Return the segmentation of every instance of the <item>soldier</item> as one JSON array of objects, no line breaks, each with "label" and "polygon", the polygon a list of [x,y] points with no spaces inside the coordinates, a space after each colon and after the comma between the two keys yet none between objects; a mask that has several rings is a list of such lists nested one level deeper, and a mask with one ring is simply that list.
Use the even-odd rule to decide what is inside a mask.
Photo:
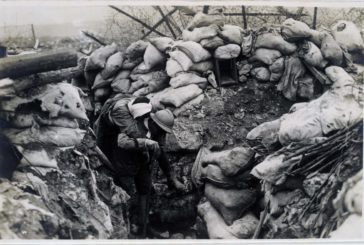
[{"label": "soldier", "polygon": [[135,185],[139,196],[140,213],[139,227],[142,227],[142,236],[145,237],[149,210],[149,197],[151,186],[151,167],[154,160],[156,160],[167,178],[168,187],[181,191],[185,189],[184,185],[180,182],[172,171],[164,150],[165,137],[167,133],[172,133],[172,129],[174,122],[174,117],[171,111],[167,110],[162,110],[152,113],[152,106],[148,98],[144,97],[139,97],[135,98],[124,95],[119,95],[106,102],[102,109],[99,117],[95,124],[96,126],[97,143],[100,148],[111,161],[116,171],[116,176],[133,176]]}]

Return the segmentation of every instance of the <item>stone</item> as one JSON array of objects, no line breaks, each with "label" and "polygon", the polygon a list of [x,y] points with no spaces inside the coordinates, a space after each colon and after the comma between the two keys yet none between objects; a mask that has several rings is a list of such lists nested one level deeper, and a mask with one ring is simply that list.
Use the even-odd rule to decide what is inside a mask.
[{"label": "stone", "polygon": [[168,134],[166,138],[166,152],[189,151],[197,151],[203,143],[202,138],[202,133],[203,129],[201,125],[197,124],[191,124],[189,119],[184,118],[178,118],[175,120],[175,124],[173,128],[173,134]]},{"label": "stone", "polygon": [[217,48],[214,52],[214,57],[220,59],[230,59],[238,57],[241,51],[241,49],[239,45],[235,44],[226,44],[228,45],[221,46]]}]

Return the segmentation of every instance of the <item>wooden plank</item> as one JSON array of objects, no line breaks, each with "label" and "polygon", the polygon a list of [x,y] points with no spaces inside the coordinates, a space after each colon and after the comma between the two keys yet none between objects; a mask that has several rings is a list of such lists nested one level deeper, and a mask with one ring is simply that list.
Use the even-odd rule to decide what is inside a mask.
[{"label": "wooden plank", "polygon": [[77,55],[76,51],[72,50],[61,49],[61,50],[48,51],[34,54],[20,55],[0,59],[0,79],[9,77],[10,78],[17,78],[43,72],[62,69],[77,66]]},{"label": "wooden plank", "polygon": [[314,7],[314,11],[313,20],[312,27],[315,31],[316,30],[317,18],[317,14],[318,8],[316,7]]},{"label": "wooden plank", "polygon": [[37,74],[20,78],[14,80],[14,85],[13,85],[16,92],[18,92],[34,87],[44,85],[50,83],[56,83],[60,82],[74,78],[79,77],[83,75],[83,70],[79,67],[71,67],[73,68],[68,68],[55,71],[51,71]]},{"label": "wooden plank", "polygon": [[[164,22],[165,18],[162,18],[162,19],[158,21],[155,25],[152,26],[153,29],[155,29]],[[174,9],[168,13],[166,14],[166,18],[171,15],[177,11],[176,7],[175,9]],[[154,31],[151,30],[147,32],[141,39],[144,39]]]},{"label": "wooden plank", "polygon": [[165,16],[165,15],[160,7],[161,6],[156,6],[156,8],[161,15],[164,20],[165,18],[165,22],[170,31],[174,38],[175,40],[177,37],[169,21],[168,16]]},{"label": "wooden plank", "polygon": [[152,31],[153,32],[154,32],[161,36],[165,37],[166,35],[156,30],[156,28],[153,28],[148,25],[142,21],[135,17],[116,7],[117,6],[109,5],[109,7],[117,11],[118,12],[123,14],[128,17],[137,22],[146,28]]},{"label": "wooden plank", "polygon": [[245,6],[242,6],[242,11],[243,23],[244,29],[247,29],[247,22],[246,11]]},{"label": "wooden plank", "polygon": [[85,30],[80,31],[86,36],[92,40],[98,43],[103,46],[106,46],[106,43],[96,37],[91,33]]},{"label": "wooden plank", "polygon": [[7,56],[7,47],[3,46],[0,46],[0,58],[3,58]]}]

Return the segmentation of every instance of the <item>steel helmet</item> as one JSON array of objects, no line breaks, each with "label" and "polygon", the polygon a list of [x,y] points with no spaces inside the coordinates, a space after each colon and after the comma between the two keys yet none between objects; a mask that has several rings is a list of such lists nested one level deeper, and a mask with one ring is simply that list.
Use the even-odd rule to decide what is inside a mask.
[{"label": "steel helmet", "polygon": [[174,117],[173,113],[169,110],[168,109],[164,109],[164,110],[157,111],[156,113],[151,113],[150,115],[153,121],[160,127],[165,131],[168,133],[172,133],[172,129],[174,124]]}]

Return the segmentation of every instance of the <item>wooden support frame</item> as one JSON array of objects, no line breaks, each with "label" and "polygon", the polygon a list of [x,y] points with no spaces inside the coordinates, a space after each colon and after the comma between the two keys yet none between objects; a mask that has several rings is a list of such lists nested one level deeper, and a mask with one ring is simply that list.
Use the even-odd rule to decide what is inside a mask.
[{"label": "wooden support frame", "polygon": [[137,18],[129,14],[115,6],[111,5],[109,5],[109,7],[126,16],[137,22],[146,28],[153,32],[154,32],[159,35],[165,37],[166,35],[156,30],[156,28],[154,28],[145,23]]},{"label": "wooden support frame", "polygon": [[242,6],[242,10],[243,24],[244,29],[247,29],[247,19],[245,6]]},{"label": "wooden support frame", "polygon": [[174,38],[175,40],[177,37],[173,29],[169,20],[169,16],[165,16],[165,15],[160,7],[161,6],[157,6],[155,7],[161,15],[162,17],[162,19],[164,19],[166,24]]},{"label": "wooden support frame", "polygon": [[316,29],[317,20],[317,16],[318,8],[316,7],[314,7],[314,11],[313,20],[312,27],[315,31]]},{"label": "wooden support frame", "polygon": [[160,20],[154,25],[152,27],[153,30],[149,30],[141,39],[144,39],[152,33],[153,31],[155,29],[164,22],[165,19],[166,17],[167,18],[177,11],[177,9],[175,8],[165,15],[165,18],[162,18],[161,20]]}]

